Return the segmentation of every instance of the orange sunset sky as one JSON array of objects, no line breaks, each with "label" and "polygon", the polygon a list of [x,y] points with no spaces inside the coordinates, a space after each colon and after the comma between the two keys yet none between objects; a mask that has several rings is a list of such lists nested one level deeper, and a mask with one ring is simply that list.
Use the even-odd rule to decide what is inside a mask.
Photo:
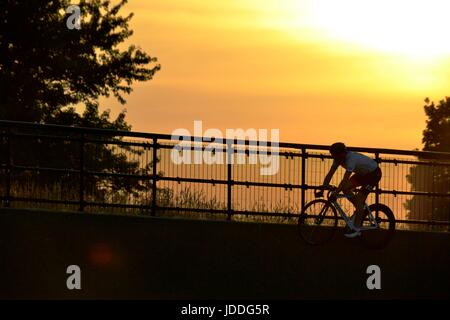
[{"label": "orange sunset sky", "polygon": [[450,94],[450,43],[448,39],[450,2],[437,0],[416,1],[390,0],[220,0],[130,0],[123,13],[135,12],[130,27],[135,32],[126,44],[136,44],[149,54],[158,58],[162,68],[151,81],[132,85],[134,90],[123,107],[113,99],[102,99],[101,108],[111,108],[113,116],[123,108],[127,108],[127,119],[135,131],[169,133],[178,128],[193,130],[193,120],[202,120],[204,128],[244,128],[280,129],[280,141],[304,143],[329,144],[339,139],[350,145],[407,149],[420,148],[422,131],[426,120],[423,108],[424,97],[437,101]]}]

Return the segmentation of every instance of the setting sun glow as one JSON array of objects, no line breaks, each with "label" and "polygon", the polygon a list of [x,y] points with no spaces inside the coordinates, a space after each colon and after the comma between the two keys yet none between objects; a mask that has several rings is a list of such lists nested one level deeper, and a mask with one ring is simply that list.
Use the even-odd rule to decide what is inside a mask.
[{"label": "setting sun glow", "polygon": [[387,53],[400,54],[415,58],[432,58],[445,56],[450,54],[450,43],[446,40],[450,24],[448,17],[450,10],[450,2],[443,0],[351,0],[303,0],[277,0],[265,4],[262,11],[266,11],[264,18],[267,24],[277,25],[284,28],[286,32],[297,36],[300,40],[304,39],[307,33],[313,34],[319,40],[325,40],[333,42],[341,42],[341,45],[356,45],[364,48]]},{"label": "setting sun glow", "polygon": [[[437,101],[450,94],[450,43],[446,37],[450,28],[450,0],[249,0],[210,1],[198,0],[130,0],[126,10],[135,14],[131,24],[134,34],[129,41],[158,58],[163,68],[151,82],[135,84],[134,91],[127,100],[128,120],[136,131],[170,132],[178,128],[190,128],[194,120],[202,120],[206,126],[223,130],[227,128],[253,128],[280,129],[280,140],[308,143],[327,144],[340,139],[351,145],[412,149],[420,147],[422,131],[425,125],[423,102],[425,96]],[[103,105],[118,110],[122,107],[109,98]]]},{"label": "setting sun glow", "polygon": [[387,52],[403,54],[407,56],[430,58],[450,54],[450,43],[447,39],[450,22],[448,15],[450,11],[450,2],[443,0],[418,1],[414,0],[378,0],[374,1],[346,0],[335,1],[319,0],[313,0],[309,2],[312,7],[312,24],[320,30],[329,35],[343,40],[360,44],[373,49]]}]

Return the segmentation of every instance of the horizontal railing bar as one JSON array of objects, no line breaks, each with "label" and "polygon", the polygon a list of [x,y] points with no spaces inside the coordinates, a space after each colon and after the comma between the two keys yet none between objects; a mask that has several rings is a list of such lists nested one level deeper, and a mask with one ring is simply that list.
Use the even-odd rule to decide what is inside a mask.
[{"label": "horizontal railing bar", "polygon": [[85,143],[92,143],[104,145],[110,145],[129,146],[137,146],[142,147],[151,148],[153,147],[153,143],[145,142],[122,141],[113,141],[109,140],[93,139],[85,138]]},{"label": "horizontal railing bar", "polygon": [[253,186],[266,187],[279,188],[283,188],[288,190],[295,189],[304,189],[308,190],[308,186],[306,184],[305,186],[292,184],[269,183],[265,182],[257,182],[243,181],[235,180],[231,182],[233,185],[246,186]]},{"label": "horizontal railing bar", "polygon": [[[252,186],[276,188],[282,188],[287,190],[296,189],[315,190],[319,190],[322,186],[317,186],[289,184],[275,183],[260,182],[246,181],[232,180],[230,184],[240,186]],[[227,180],[202,179],[198,178],[166,177],[167,176],[156,176],[156,179],[162,181],[185,182],[199,183],[215,185],[216,184],[228,184]],[[379,189],[379,194],[403,195],[437,197],[450,197],[450,193],[427,192],[421,191],[404,191]],[[142,180],[153,180],[153,174],[145,175],[141,175],[117,173],[102,172],[86,170],[84,174],[88,175],[108,177],[115,177],[132,178]],[[41,171],[62,173],[69,174],[79,174],[81,170],[38,167],[22,166],[13,165],[10,169],[17,170]],[[6,165],[2,165],[1,168],[6,168]],[[377,192],[373,191],[371,193],[375,194]]]},{"label": "horizontal railing bar", "polygon": [[[62,173],[79,174],[80,172],[81,171],[76,169],[58,168],[41,167],[29,166],[15,165],[11,165],[9,168],[13,170],[32,171],[54,172]],[[3,168],[7,167],[5,166],[7,165],[2,165]]]},{"label": "horizontal railing bar", "polygon": [[157,209],[160,210],[179,211],[188,211],[201,213],[220,214],[228,214],[228,210],[224,209],[214,209],[196,208],[176,207],[170,207],[162,206],[158,206]]},{"label": "horizontal railing bar", "polygon": [[439,162],[419,161],[404,160],[386,159],[381,159],[380,157],[380,162],[383,163],[403,164],[419,165],[426,166],[439,166],[450,167],[450,162]]},{"label": "horizontal railing bar", "polygon": [[[233,153],[238,154],[247,154],[245,155],[253,154],[257,154],[255,155],[261,154],[274,155],[287,157],[302,157],[302,153],[297,153],[286,151],[270,151],[270,149],[264,151],[260,150],[240,149],[233,147],[232,149]],[[211,150],[207,150],[208,146],[192,146],[188,147],[184,146],[178,151],[191,151],[206,152],[204,151],[212,152],[213,147]],[[174,149],[175,145],[167,145],[161,144],[157,147],[160,149]],[[227,147],[222,147],[220,148],[214,148],[215,152],[219,152],[225,154],[228,152]]]},{"label": "horizontal railing bar", "polygon": [[14,201],[21,202],[34,202],[41,203],[58,204],[71,205],[78,206],[80,202],[77,200],[68,200],[48,199],[43,198],[23,197],[19,197],[11,196],[8,198],[4,196],[0,196],[0,199],[4,201],[8,200],[12,202]]},{"label": "horizontal railing bar", "polygon": [[[424,161],[416,161],[412,160],[396,159],[391,159],[381,158],[382,157],[378,158],[379,163],[383,163],[404,164],[420,165],[429,166],[446,166],[450,167],[450,162],[446,162]],[[332,155],[322,155],[312,154],[308,153],[307,155],[306,153],[306,158],[318,158],[323,160],[326,159],[332,159]],[[299,153],[299,157],[303,157],[304,155]]]},{"label": "horizontal railing bar", "polygon": [[433,221],[415,220],[416,219],[406,220],[396,219],[396,224],[400,223],[411,224],[430,225],[444,226],[448,226],[450,225],[450,221],[439,221],[431,220]]},{"label": "horizontal railing bar", "polygon": [[151,206],[147,205],[127,204],[112,203],[104,202],[93,202],[85,201],[84,203],[86,207],[90,206],[97,207],[109,207],[124,208],[137,209],[146,210],[150,210],[151,208]]},{"label": "horizontal railing bar", "polygon": [[[246,149],[244,150],[233,148],[233,153],[238,154],[243,153],[247,155],[252,154],[262,154],[282,156],[288,158],[300,158],[304,157],[309,158],[328,159],[332,159],[332,157],[328,155],[322,155],[307,153],[308,154],[296,153],[287,151],[273,152],[269,151],[251,150]],[[153,143],[147,142],[117,141],[85,138],[85,143],[93,143],[106,145],[135,146],[153,149]],[[379,158],[379,163],[406,164],[428,166],[437,166],[450,167],[450,162],[418,161],[398,159],[391,159]],[[23,134],[18,134],[14,133],[13,136],[25,137],[32,138],[53,139],[57,140],[78,142],[81,139],[67,136],[62,136]],[[183,147],[183,150],[200,151],[205,151],[206,147]],[[174,146],[164,145],[159,145],[157,149],[172,149]],[[221,149],[216,149],[216,151],[226,153],[227,151],[226,147]],[[135,152],[144,152],[139,150]],[[221,165],[226,165],[225,163]]]},{"label": "horizontal railing bar", "polygon": [[[16,197],[10,197],[9,199],[10,201],[25,202],[36,202],[40,203],[59,204],[79,206],[80,202],[76,200],[60,200],[52,199],[38,198]],[[125,204],[109,203],[93,202],[85,201],[84,204],[86,206],[95,206],[114,207],[127,208],[146,209],[150,209],[150,206],[141,205]],[[1,195],[0,199],[6,200],[6,197],[2,196]]]},{"label": "horizontal railing bar", "polygon": [[[256,216],[279,217],[299,217],[299,214],[283,213],[266,212],[246,211],[236,210],[232,210],[232,215],[249,215]],[[159,207],[157,208],[162,210],[183,211],[200,212],[204,213],[223,214],[228,214],[228,210],[213,209],[195,208],[172,207]]]},{"label": "horizontal railing bar", "polygon": [[396,195],[407,195],[418,196],[437,197],[449,197],[450,199],[450,193],[443,193],[431,192],[411,191],[406,191],[388,190],[380,189],[378,194],[391,194],[395,196]]},{"label": "horizontal railing bar", "polygon": [[[9,167],[13,170],[33,171],[54,172],[68,174],[79,174],[81,170],[73,169],[67,169],[53,168],[41,167],[23,166],[13,165]],[[101,176],[108,177],[122,177],[126,178],[126,177],[138,179],[143,180],[150,180],[153,178],[152,175],[142,175],[128,174],[120,173],[102,172],[86,170],[84,172],[85,175]],[[0,166],[2,168],[8,167],[4,164]]]},{"label": "horizontal railing bar", "polygon": [[192,178],[172,177],[162,176],[158,176],[157,180],[162,181],[182,182],[202,183],[205,184],[209,184],[213,185],[218,184],[224,184],[226,185],[228,183],[227,180],[218,180],[210,179]]},{"label": "horizontal railing bar", "polygon": [[[107,135],[116,135],[132,137],[136,137],[177,141],[172,135],[166,134],[161,134],[127,131],[106,129],[66,126],[51,124],[45,124],[31,123],[19,121],[12,121],[0,120],[0,126],[9,127],[31,127],[33,128],[66,130],[76,132],[91,133],[95,133]],[[450,160],[450,153],[410,150],[405,150],[378,148],[349,147],[349,150],[370,153],[387,154],[408,155],[419,156],[442,157]],[[280,142],[275,144],[276,147],[281,148],[303,149],[320,150],[328,150],[330,146],[324,145],[301,144]],[[256,145],[266,144],[268,148],[273,145],[271,141],[261,141],[242,139],[223,139],[222,143],[229,144]],[[179,136],[179,138],[185,139],[193,142],[197,141],[214,140],[209,137]]]},{"label": "horizontal railing bar", "polygon": [[[253,211],[239,210],[233,210],[231,214],[236,215],[260,216],[275,217],[296,218],[300,217],[300,214],[294,213],[286,213],[264,212]],[[208,213],[212,213],[227,214],[228,212],[227,210],[213,209],[191,208],[175,207],[158,207],[158,209],[165,210],[182,211],[186,211]],[[446,226],[450,225],[450,222],[444,221],[429,221],[431,222],[420,220],[397,220],[396,218],[396,223],[415,224],[438,225]],[[342,221],[344,220],[340,217],[337,219]]]},{"label": "horizontal railing bar", "polygon": [[258,216],[263,216],[278,217],[293,218],[297,218],[301,215],[297,213],[291,213],[271,212],[260,212],[256,211],[238,210],[234,210],[232,215],[239,215]]},{"label": "horizontal railing bar", "polygon": [[[147,175],[139,175],[133,174],[117,173],[103,172],[95,171],[85,170],[86,175],[96,176],[111,177],[128,178],[132,178],[142,180],[152,180],[153,176],[151,174]],[[157,178],[159,179],[158,175]]]},{"label": "horizontal railing bar", "polygon": [[[79,205],[79,201],[73,200],[61,200],[37,198],[15,197],[10,197],[9,201],[26,202],[33,202],[55,204],[73,205],[75,206]],[[273,217],[298,218],[300,214],[289,213],[264,212],[240,210],[231,211],[233,215],[262,216]],[[128,208],[133,209],[150,210],[152,206],[146,205],[126,204],[122,204],[102,202],[90,202],[86,201],[85,206],[107,207]],[[227,214],[228,210],[214,209],[195,208],[177,207],[158,207],[158,210],[185,211],[215,214]],[[396,219],[396,223],[413,224],[436,226],[449,226],[450,222],[444,221],[440,221],[408,220]],[[6,200],[6,196],[0,196],[0,200]],[[338,220],[343,220],[342,218],[338,217]]]},{"label": "horizontal railing bar", "polygon": [[[157,180],[163,181],[186,182],[199,183],[216,185],[214,184],[221,184],[226,185],[228,182],[228,180],[220,180],[208,179],[192,178],[170,177],[160,176]],[[301,185],[285,184],[272,183],[262,182],[256,182],[244,181],[230,180],[232,185],[249,186],[273,187],[283,188],[287,189],[300,188],[301,190],[302,186]]]},{"label": "horizontal railing bar", "polygon": [[[93,143],[107,145],[135,146],[148,147],[153,147],[153,144],[148,142],[136,142],[130,141],[110,140],[94,139],[88,138],[84,138],[84,142],[89,143]],[[15,137],[19,137],[36,139],[57,140],[77,142],[80,142],[80,137],[61,136],[55,135],[31,134],[16,133],[11,133],[11,136]],[[1,135],[0,133],[0,137],[5,136],[7,135]]]},{"label": "horizontal railing bar", "polygon": [[[26,138],[55,140],[72,141],[78,141],[81,139],[78,137],[69,136],[55,135],[36,134],[20,133],[16,133],[12,132],[11,131],[10,136],[15,137],[21,137]],[[7,137],[7,135],[0,134],[0,136]]]},{"label": "horizontal railing bar", "polygon": [[[270,187],[288,189],[286,190],[294,189],[317,190],[322,190],[321,186],[304,185],[288,184],[271,183],[263,182],[258,182],[231,180],[231,185],[251,186]],[[215,185],[216,184],[228,184],[227,180],[217,180],[207,179],[191,178],[171,177],[167,177],[161,176],[156,179],[163,181],[186,182],[209,184]],[[381,194],[404,195],[414,195],[434,197],[450,197],[450,193],[440,193],[412,191],[403,191],[389,190],[379,189],[378,193]],[[372,191],[371,194],[376,194],[376,191]]]},{"label": "horizontal railing bar", "polygon": [[[433,220],[429,222],[424,220],[419,220],[413,219],[409,220],[395,219],[396,224],[400,223],[409,224],[431,225],[446,226],[450,225],[450,221],[439,221]],[[328,216],[324,217],[321,217],[325,220],[332,220],[336,219],[332,216]],[[341,216],[337,216],[337,220],[341,221],[345,221],[344,220]],[[319,217],[319,215],[308,215],[308,217]],[[389,220],[387,219],[381,219],[382,222],[386,222]]]},{"label": "horizontal railing bar", "polygon": [[[259,182],[249,181],[231,180],[231,185],[246,186],[252,186],[276,188],[282,188],[288,190],[294,189],[317,190],[321,189],[321,186],[302,185],[277,183]],[[429,192],[421,191],[409,191],[391,190],[379,189],[378,194],[403,195],[435,197],[450,197],[450,193]],[[155,179],[163,181],[186,182],[209,184],[213,185],[218,184],[228,184],[227,180],[202,179],[198,178],[168,177],[157,175]],[[145,175],[139,175],[123,173],[100,172],[96,171],[86,170],[84,174],[88,175],[108,177],[113,177],[132,178],[142,180],[153,180],[153,174]],[[14,165],[10,167],[13,170],[54,172],[68,174],[79,174],[81,170],[71,169],[36,167]],[[4,163],[0,167],[4,169],[7,167]],[[377,191],[372,191],[374,195]]]},{"label": "horizontal railing bar", "polygon": [[[450,166],[450,162],[418,161],[409,160],[403,159],[388,159],[379,157],[378,159],[380,163],[408,164],[421,165]],[[299,152],[282,151],[274,152],[273,153],[279,156],[283,156],[287,158],[291,157],[292,158],[296,157],[301,158],[303,157],[308,158],[316,158],[324,160],[327,159],[333,159],[331,155],[325,154],[317,154],[307,153],[303,154]],[[233,148],[233,153],[256,154],[265,153],[270,154],[270,151],[263,151],[257,150],[241,149]],[[207,148],[207,146],[183,146],[180,150],[199,151],[205,151]],[[175,145],[166,145],[162,144],[157,147],[163,149],[173,149]],[[222,148],[213,148],[217,152],[227,153],[227,146]],[[322,150],[327,152],[329,150]]]}]

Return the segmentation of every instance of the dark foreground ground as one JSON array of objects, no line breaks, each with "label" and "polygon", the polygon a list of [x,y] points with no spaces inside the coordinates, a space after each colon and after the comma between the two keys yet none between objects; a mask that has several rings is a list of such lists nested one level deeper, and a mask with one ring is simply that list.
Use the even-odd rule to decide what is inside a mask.
[{"label": "dark foreground ground", "polygon": [[[258,299],[375,298],[388,299],[395,298],[410,299],[450,298],[450,234],[407,232],[397,232],[395,238],[387,248],[375,251],[362,248],[357,241],[345,239],[338,233],[330,244],[318,247],[307,246],[299,239],[295,227],[283,225],[200,221],[157,218],[146,218],[6,209],[0,209],[0,299],[30,298],[37,299],[107,298],[144,299],[192,299],[247,298]],[[366,286],[366,267],[377,264],[381,269],[381,290],[369,291]],[[66,270],[69,265],[80,265],[82,290],[68,290],[66,286]]]}]

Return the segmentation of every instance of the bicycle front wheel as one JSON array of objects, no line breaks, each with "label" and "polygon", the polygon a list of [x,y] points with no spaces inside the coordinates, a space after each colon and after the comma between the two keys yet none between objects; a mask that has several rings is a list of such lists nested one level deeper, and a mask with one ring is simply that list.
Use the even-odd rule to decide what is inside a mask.
[{"label": "bicycle front wheel", "polygon": [[298,225],[299,233],[302,239],[307,243],[311,245],[320,245],[330,240],[333,236],[336,230],[338,222],[336,209],[334,207],[330,202],[322,199],[318,199],[310,202],[305,206],[299,218]]}]

